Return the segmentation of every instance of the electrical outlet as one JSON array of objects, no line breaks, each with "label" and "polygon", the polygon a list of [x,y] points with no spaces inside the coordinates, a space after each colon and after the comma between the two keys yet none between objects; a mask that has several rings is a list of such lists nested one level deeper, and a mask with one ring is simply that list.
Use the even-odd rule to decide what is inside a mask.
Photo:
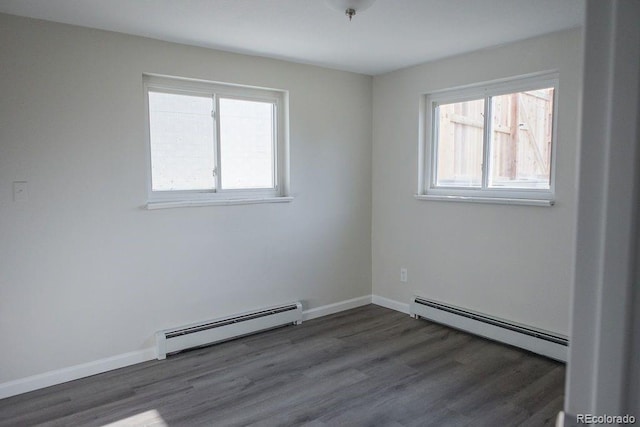
[{"label": "electrical outlet", "polygon": [[407,268],[401,268],[400,271],[400,281],[404,283],[407,283],[408,281],[408,273]]}]

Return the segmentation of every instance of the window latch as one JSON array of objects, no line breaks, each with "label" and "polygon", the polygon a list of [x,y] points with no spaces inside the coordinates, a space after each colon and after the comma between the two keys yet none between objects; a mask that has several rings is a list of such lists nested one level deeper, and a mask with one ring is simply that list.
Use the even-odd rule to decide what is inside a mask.
[{"label": "window latch", "polygon": [[217,167],[214,167],[212,170],[212,176],[215,177],[216,177],[217,173]]}]

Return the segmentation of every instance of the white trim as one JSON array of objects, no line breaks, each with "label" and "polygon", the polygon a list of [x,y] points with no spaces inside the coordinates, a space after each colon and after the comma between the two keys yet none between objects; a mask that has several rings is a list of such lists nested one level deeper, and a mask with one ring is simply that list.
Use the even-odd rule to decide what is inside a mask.
[{"label": "white trim", "polygon": [[[557,70],[544,70],[541,71],[514,76],[485,81],[480,83],[472,83],[451,88],[441,88],[443,89],[425,91],[422,93],[428,93],[434,95],[438,95],[444,93],[449,93],[453,91],[470,91],[474,89],[480,89],[476,91],[482,95],[484,87],[490,86],[499,87],[503,87],[508,84],[509,88],[514,87],[514,80],[523,82],[523,87],[527,87],[527,82],[536,81],[550,75],[559,73]],[[508,88],[505,93],[509,92]]]},{"label": "white trim", "polygon": [[152,360],[156,357],[154,348],[148,348],[146,349],[122,354],[82,364],[46,372],[39,374],[3,383],[0,384],[0,399],[9,397],[39,389],[110,371],[124,367]]},{"label": "white trim", "polygon": [[[453,328],[463,330],[496,341],[502,342],[552,358],[563,362],[567,362],[567,348],[544,340],[510,331],[493,325],[489,325],[475,320],[465,318],[451,313],[441,312],[437,310],[431,310],[428,320],[431,320]],[[406,304],[395,300],[376,295],[372,295],[372,303],[387,308],[391,309],[414,316],[416,313],[411,313],[410,304]],[[423,313],[421,317],[428,318]]]},{"label": "white trim", "polygon": [[[0,383],[0,400],[9,397],[90,376],[152,360],[156,359],[157,355],[155,347],[122,354],[81,364],[47,372],[3,383]],[[370,304],[373,300],[371,295],[363,296],[303,311],[303,320],[309,320]]]},{"label": "white trim", "polygon": [[[0,399],[67,382],[156,359],[156,348],[147,348],[147,349],[126,353],[82,364],[68,367],[7,382],[0,384]],[[410,305],[377,295],[367,295],[310,309],[303,311],[303,321],[309,320],[337,313],[351,309],[367,305],[371,303],[406,314],[410,314]],[[461,327],[454,322],[441,320],[437,322],[459,329],[464,329],[482,336],[500,341],[504,341],[489,334],[478,333]],[[538,347],[532,348],[508,342],[510,344],[524,348],[540,354],[548,355],[540,351]],[[566,362],[566,355],[564,359],[557,357],[549,356]]]},{"label": "white trim", "polygon": [[294,324],[298,325],[302,323],[302,305],[299,301],[267,307],[262,307],[251,310],[180,326],[155,332],[157,360],[165,360],[168,354],[205,345],[212,345],[247,335],[253,334],[277,327]]},{"label": "white trim", "polygon": [[425,201],[431,200],[432,201],[446,201],[461,202],[484,203],[495,204],[518,205],[538,206],[549,207],[555,204],[555,200],[537,199],[526,199],[512,198],[469,196],[439,195],[435,195],[431,194],[427,195],[414,194],[415,199]]},{"label": "white trim", "polygon": [[429,99],[441,103],[459,102],[488,96],[498,96],[515,92],[519,92],[536,90],[546,85],[553,86],[557,83],[559,73],[555,70],[551,70],[532,75],[522,76],[516,76],[496,81],[492,81],[452,88],[446,88],[441,90],[431,91],[428,94]]},{"label": "white trim", "polygon": [[[129,366],[156,359],[156,348],[148,348],[147,349],[126,353],[98,360],[47,372],[3,383],[0,383],[0,400],[9,397],[51,386]],[[367,305],[371,303],[410,315],[410,305],[377,295],[367,295],[310,309],[303,311],[303,321],[309,320],[337,313],[351,309]],[[465,329],[451,322],[441,320],[438,322],[459,329]],[[536,349],[509,343],[538,353],[546,355]],[[503,340],[481,333],[475,334],[499,341]],[[549,356],[566,362],[566,355],[564,359],[557,357]]]},{"label": "white trim", "polygon": [[[202,206],[217,204],[223,205],[232,204],[246,204],[251,202],[239,202],[235,199],[257,199],[256,203],[264,203],[263,199],[285,198],[289,196],[290,178],[289,156],[288,101],[289,91],[282,90],[166,76],[143,73],[143,93],[145,112],[146,163],[147,175],[147,200],[149,209],[169,207]],[[216,172],[214,188],[202,190],[153,190],[152,178],[152,163],[149,100],[149,92],[154,92],[209,97],[213,100],[212,118],[214,122],[213,149],[213,159]],[[273,174],[273,187],[254,189],[222,189],[221,184],[222,165],[220,155],[220,133],[219,102],[220,98],[249,100],[272,104],[273,134],[273,154],[272,158]],[[231,203],[224,203],[230,199]],[[213,203],[199,203],[205,201]]]},{"label": "white trim", "polygon": [[[568,346],[563,345],[494,325],[438,309],[422,305],[415,304],[411,304],[411,311],[410,315],[414,317],[418,316],[450,327],[464,331],[496,341],[504,343],[536,353],[562,362],[567,362]],[[527,325],[519,325],[532,329],[538,329]],[[560,336],[559,334],[552,333],[545,331],[543,332]]]},{"label": "white trim", "polygon": [[365,296],[359,297],[322,306],[303,311],[303,321],[309,320],[333,314],[354,308],[367,305],[372,303],[372,295],[367,295]]},{"label": "white trim", "polygon": [[410,312],[410,305],[380,296],[376,295],[372,295],[372,303],[379,306],[387,308],[407,314],[411,313]]},{"label": "white trim", "polygon": [[197,207],[221,205],[238,205],[249,204],[272,203],[284,203],[293,201],[295,197],[265,197],[261,198],[239,199],[196,200],[171,201],[161,202],[150,202],[146,205],[146,209],[150,210],[184,207]]},{"label": "white trim", "polygon": [[286,91],[278,88],[270,88],[234,83],[179,77],[167,75],[151,73],[143,73],[143,78],[152,86],[160,89],[164,88],[173,91],[176,87],[184,91],[207,93],[212,87],[217,92],[225,94],[230,93],[241,93],[247,96],[256,97],[265,96],[277,97],[279,93]]},{"label": "white trim", "polygon": [[[479,198],[481,203],[501,203],[501,200],[507,200],[506,204],[514,204],[515,199],[533,200],[537,203],[517,203],[525,205],[552,205],[555,195],[558,100],[559,75],[557,71],[549,71],[509,79],[429,92],[421,96],[419,107],[418,192],[418,196],[457,196],[465,199],[439,198],[435,200],[475,201]],[[553,87],[552,143],[549,168],[550,180],[548,189],[496,187],[489,187],[490,163],[490,136],[492,123],[490,119],[491,97],[537,89],[543,87]],[[483,149],[482,184],[478,187],[456,187],[436,186],[436,137],[438,124],[434,115],[437,107],[441,104],[468,101],[482,98],[485,103]]]}]

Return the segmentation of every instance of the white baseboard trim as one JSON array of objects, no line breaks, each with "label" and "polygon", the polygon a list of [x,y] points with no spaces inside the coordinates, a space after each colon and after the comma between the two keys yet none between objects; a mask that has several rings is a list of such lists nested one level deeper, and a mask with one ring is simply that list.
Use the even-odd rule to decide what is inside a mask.
[{"label": "white baseboard trim", "polygon": [[[504,343],[520,348],[566,363],[568,350],[568,338],[557,334],[532,327],[491,317],[484,314],[442,303],[437,303],[438,307],[425,305],[417,302],[418,297],[415,297],[416,301],[410,304],[410,316],[419,317],[496,341]],[[564,344],[559,343],[564,339]]]},{"label": "white baseboard trim", "polygon": [[126,353],[82,364],[51,371],[3,383],[0,383],[0,399],[67,382],[97,374],[155,359],[155,349],[149,348],[143,350]]},{"label": "white baseboard trim", "polygon": [[410,308],[409,304],[402,303],[395,300],[390,299],[376,295],[372,295],[372,303],[377,305],[407,314],[411,313],[410,312]]},{"label": "white baseboard trim", "polygon": [[[496,341],[512,345],[563,362],[567,362],[567,347],[546,341],[538,338],[504,329],[498,326],[489,325],[480,321],[463,317],[450,313],[438,310],[428,309],[424,309],[418,314],[426,319],[432,321],[457,329],[461,330]],[[411,312],[411,305],[387,298],[376,295],[372,295],[372,303],[384,307],[414,316],[417,314]]]},{"label": "white baseboard trim", "polygon": [[[117,369],[136,364],[156,359],[155,347],[142,350],[126,353],[86,363],[46,372],[39,374],[3,383],[0,383],[0,399],[2,399],[59,384]],[[309,320],[366,305],[371,304],[372,300],[371,294],[351,299],[303,311],[303,320]]]},{"label": "white baseboard trim", "polygon": [[[0,383],[0,399],[67,382],[155,359],[156,355],[154,347],[146,349],[122,354],[82,364],[43,373],[3,383]],[[303,320],[309,320],[370,304],[374,304],[410,315],[410,305],[376,295],[363,296],[303,311]],[[462,329],[494,340],[501,341],[545,355],[549,356],[539,349],[535,344],[511,342],[495,332],[487,331],[487,329],[477,330],[477,325],[469,324],[462,325],[455,320],[444,318],[434,319],[438,322],[458,329]],[[550,356],[559,360],[566,361],[566,355],[559,356],[555,354]]]},{"label": "white baseboard trim", "polygon": [[347,300],[310,309],[303,311],[303,321],[314,319],[358,307],[370,304],[372,303],[372,295],[367,295],[365,296],[359,297]]}]

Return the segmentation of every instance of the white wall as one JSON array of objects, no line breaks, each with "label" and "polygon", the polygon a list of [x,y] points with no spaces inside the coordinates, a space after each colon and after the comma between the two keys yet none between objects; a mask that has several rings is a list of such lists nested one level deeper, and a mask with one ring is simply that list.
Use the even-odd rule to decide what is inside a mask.
[{"label": "white wall", "polygon": [[[577,125],[581,72],[581,30],[571,30],[417,66],[375,77],[373,84],[373,209],[372,227],[373,294],[407,303],[414,293],[426,297],[562,334],[568,334],[570,290],[572,279],[576,209]],[[419,103],[422,93],[547,70],[559,70],[558,142],[557,146],[556,205],[550,208],[415,200],[413,196],[417,189]],[[408,267],[408,284],[399,283],[400,267]]]},{"label": "white wall", "polygon": [[[101,31],[0,15],[0,338],[0,383],[150,347],[154,331],[271,304],[299,300],[311,308],[371,293],[371,77],[267,59],[208,50]],[[171,209],[151,211],[142,209],[146,202],[146,183],[142,72],[156,73],[290,90],[292,203]],[[28,181],[28,201],[12,202],[12,181]]]}]

